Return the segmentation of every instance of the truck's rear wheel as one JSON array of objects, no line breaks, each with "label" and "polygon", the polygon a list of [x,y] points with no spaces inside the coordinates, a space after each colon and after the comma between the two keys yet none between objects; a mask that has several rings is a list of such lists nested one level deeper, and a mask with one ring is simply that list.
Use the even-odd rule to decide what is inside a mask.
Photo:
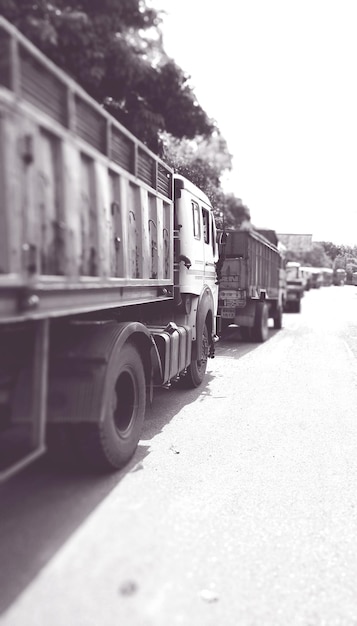
[{"label": "truck's rear wheel", "polygon": [[[50,424],[48,431],[48,447],[52,458],[61,464],[79,465],[83,463],[88,467],[108,470],[113,469],[119,469],[127,463],[135,452],[140,436],[145,414],[146,392],[146,383],[143,365],[138,351],[133,344],[127,343],[113,355],[108,364],[105,374],[104,384],[98,384],[98,389],[93,392],[100,394],[100,409],[97,422],[89,422],[58,424]],[[79,396],[78,405],[80,410],[81,400]]]},{"label": "truck's rear wheel", "polygon": [[268,336],[268,308],[265,302],[257,302],[256,305],[255,314],[254,325],[252,329],[252,337],[253,341],[261,343],[267,340]]},{"label": "truck's rear wheel", "polygon": [[207,367],[207,362],[209,351],[209,338],[208,331],[206,323],[203,328],[202,339],[202,353],[200,359],[193,359],[190,364],[188,368],[187,373],[183,379],[183,383],[185,387],[191,388],[195,388],[199,386],[202,382],[205,376],[206,371]]},{"label": "truck's rear wheel", "polygon": [[83,439],[81,443],[81,450],[89,463],[107,468],[119,469],[127,463],[135,451],[141,432],[145,414],[146,386],[143,366],[138,350],[129,342],[120,351],[113,363],[109,364],[106,376],[105,387],[102,400],[102,418],[94,429],[90,428],[87,433],[83,433]]}]

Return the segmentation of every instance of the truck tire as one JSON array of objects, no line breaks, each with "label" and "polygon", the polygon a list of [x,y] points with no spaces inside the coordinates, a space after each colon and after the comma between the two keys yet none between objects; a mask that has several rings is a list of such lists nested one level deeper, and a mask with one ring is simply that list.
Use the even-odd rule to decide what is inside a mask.
[{"label": "truck tire", "polygon": [[294,305],[295,311],[296,313],[300,313],[301,311],[301,301],[299,298],[299,300],[295,302],[295,307]]},{"label": "truck tire", "polygon": [[278,330],[282,329],[282,325],[283,311],[282,306],[278,305],[275,312],[274,319],[274,328]]},{"label": "truck tire", "polygon": [[93,469],[108,470],[119,469],[127,463],[135,452],[140,436],[145,415],[146,393],[146,384],[144,370],[140,355],[134,344],[127,343],[119,349],[107,365],[104,384],[97,391],[100,396],[100,415],[97,422],[90,423],[64,424],[49,424],[47,443],[51,458],[59,465],[79,466],[84,465]]},{"label": "truck tire", "polygon": [[205,376],[207,367],[207,362],[209,351],[209,337],[208,333],[207,324],[205,323],[203,328],[202,343],[202,358],[199,360],[193,359],[190,364],[187,370],[186,374],[182,380],[184,387],[189,388],[195,388],[199,386],[202,382]]},{"label": "truck tire", "polygon": [[82,429],[80,445],[81,454],[84,460],[91,465],[105,469],[119,469],[127,463],[135,452],[140,436],[145,415],[146,387],[144,370],[140,354],[134,345],[127,343],[122,347],[113,363],[108,365],[102,400],[102,418],[98,423],[86,425],[86,429]]},{"label": "truck tire", "polygon": [[253,341],[261,343],[267,340],[268,336],[268,308],[266,302],[257,302],[256,305],[255,314],[254,325],[252,329],[252,337]]}]

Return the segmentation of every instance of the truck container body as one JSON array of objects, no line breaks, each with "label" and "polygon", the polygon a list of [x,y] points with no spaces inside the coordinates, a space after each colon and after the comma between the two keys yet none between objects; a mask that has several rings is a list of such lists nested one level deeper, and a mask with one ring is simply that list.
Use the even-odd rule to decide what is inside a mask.
[{"label": "truck container body", "polygon": [[314,289],[318,289],[322,287],[323,285],[323,269],[318,267],[311,267],[311,287]]},{"label": "truck container body", "polygon": [[301,268],[301,264],[293,261],[286,262],[286,283],[287,287],[286,296],[285,311],[300,312],[301,308],[301,300],[304,294],[306,283]]},{"label": "truck container body", "polygon": [[322,283],[321,286],[331,286],[333,283],[333,269],[331,268],[322,267],[321,270]]},{"label": "truck container body", "polygon": [[219,305],[218,309],[221,329],[231,324],[239,325],[244,338],[250,338],[256,341],[264,341],[268,335],[268,319],[273,318],[275,328],[281,328],[284,302],[284,272],[281,262],[281,256],[276,246],[258,232],[251,230],[227,230],[220,235]]},{"label": "truck container body", "polygon": [[5,478],[50,448],[60,461],[67,453],[97,467],[119,468],[131,458],[139,439],[147,402],[155,386],[167,386],[180,379],[189,386],[199,386],[205,374],[207,357],[214,354],[218,297],[215,268],[218,255],[214,217],[208,198],[190,182],[174,174],[171,169],[111,116],[4,19],[0,18],[0,447],[0,477]]},{"label": "truck container body", "polygon": [[322,286],[330,286],[332,283],[332,278],[333,270],[330,268],[319,267],[305,266],[300,266],[298,273],[299,277],[302,278],[304,290],[307,291],[313,288],[318,288]]},{"label": "truck container body", "polygon": [[308,291],[311,289],[312,281],[312,275],[311,266],[300,266],[300,270],[299,272],[301,277],[303,281],[303,285],[304,291]]}]

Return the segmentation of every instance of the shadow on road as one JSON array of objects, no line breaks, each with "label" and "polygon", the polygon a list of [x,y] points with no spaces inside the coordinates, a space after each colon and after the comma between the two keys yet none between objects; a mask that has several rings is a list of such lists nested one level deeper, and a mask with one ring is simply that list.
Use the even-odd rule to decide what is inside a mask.
[{"label": "shadow on road", "polygon": [[147,409],[145,421],[142,436],[143,440],[151,439],[162,431],[162,430],[182,408],[195,402],[198,402],[211,393],[209,384],[213,378],[212,374],[207,372],[204,380],[200,387],[195,389],[185,389],[173,384],[170,389],[157,389],[154,395],[154,400],[152,406]]},{"label": "shadow on road", "polygon": [[0,614],[12,604],[17,597],[71,535],[139,460],[144,458],[148,449],[141,446],[132,462],[123,471],[108,475],[92,475],[73,471],[69,472],[54,469],[45,457],[3,485],[0,490],[1,510],[0,531],[1,535],[0,550],[0,560],[2,564],[0,575]]},{"label": "shadow on road", "polygon": [[202,386],[198,389],[182,390],[174,387],[170,390],[158,390],[152,406],[148,408],[141,441],[130,463],[123,470],[110,474],[100,475],[73,469],[55,469],[48,458],[44,457],[0,487],[1,508],[0,529],[1,536],[0,549],[0,613],[4,612],[16,599],[61,547],[120,482],[123,478],[136,469],[150,452],[149,446],[144,442],[158,434],[182,408],[209,393],[208,386],[212,376],[208,373]]},{"label": "shadow on road", "polygon": [[244,340],[241,335],[240,330],[238,326],[230,326],[225,331],[217,345],[216,352],[217,356],[223,355],[224,356],[234,358],[241,358],[254,350],[258,349],[263,345],[270,341],[275,335],[281,331],[269,327],[269,334],[268,338],[264,344]]},{"label": "shadow on road", "polygon": [[[55,469],[46,456],[0,487],[1,509],[0,530],[1,534],[0,551],[0,560],[2,567],[0,573],[0,613],[4,612],[71,536],[117,485],[145,459],[152,452],[146,442],[158,435],[183,407],[193,403],[203,401],[207,395],[211,395],[210,383],[215,376],[208,372],[201,387],[187,390],[181,389],[174,385],[168,390],[160,389],[156,392],[152,406],[148,408],[141,441],[131,461],[123,470],[110,474],[101,475],[71,470]],[[241,359],[246,354],[258,348],[260,344],[243,342],[240,338],[238,328],[229,328],[217,346],[217,357],[222,356]],[[278,332],[270,329],[268,341]]]}]

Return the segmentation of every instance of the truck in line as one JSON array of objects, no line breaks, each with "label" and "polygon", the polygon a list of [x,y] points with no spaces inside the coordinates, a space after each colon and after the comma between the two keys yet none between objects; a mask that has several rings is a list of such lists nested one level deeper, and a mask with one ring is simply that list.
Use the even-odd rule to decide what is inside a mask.
[{"label": "truck in line", "polygon": [[215,220],[209,200],[194,184],[179,176],[111,116],[103,108],[4,19],[0,18],[1,71],[0,76],[0,396],[0,478],[5,479],[49,449],[61,458],[70,454],[95,467],[113,469],[122,467],[132,456],[140,438],[147,403],[157,385],[167,387],[178,381],[195,388],[204,380],[208,357],[214,357],[218,292],[215,264],[218,260]]},{"label": "truck in line", "polygon": [[219,334],[231,324],[239,325],[243,339],[262,342],[268,338],[268,320],[272,317],[275,329],[282,329],[282,316],[285,304],[286,291],[285,286],[285,274],[280,253],[276,245],[264,235],[255,230],[229,230],[220,232],[219,283],[219,304],[218,308]]},{"label": "truck in line", "polygon": [[333,270],[333,284],[336,286],[344,286],[346,282],[346,270],[343,268],[338,268]]},{"label": "truck in line", "polygon": [[285,310],[287,311],[299,313],[301,310],[301,301],[304,295],[305,287],[305,281],[301,269],[301,263],[293,261],[288,261],[286,264],[286,297]]}]

